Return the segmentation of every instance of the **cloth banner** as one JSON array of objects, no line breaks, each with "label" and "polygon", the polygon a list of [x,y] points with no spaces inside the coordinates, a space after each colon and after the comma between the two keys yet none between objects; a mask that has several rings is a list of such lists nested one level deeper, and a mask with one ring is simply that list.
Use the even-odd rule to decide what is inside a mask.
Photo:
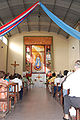
[{"label": "cloth banner", "polygon": [[45,12],[56,24],[66,32],[77,39],[79,39],[80,41],[80,32],[79,32],[68,25],[61,20],[57,17],[51,12],[40,2],[39,3],[40,5]]},{"label": "cloth banner", "polygon": [[18,16],[9,22],[4,25],[0,27],[0,37],[5,35],[5,34],[9,32],[22,22],[35,8],[35,6],[36,8],[39,3],[39,1],[37,2],[29,8],[22,13]]},{"label": "cloth banner", "polygon": [[39,2],[37,2],[29,8],[15,18],[9,22],[4,25],[0,27],[0,37],[5,35],[5,34],[9,32],[22,22],[22,21],[26,19],[26,18],[38,5],[39,4],[49,17],[61,28],[66,32],[77,39],[79,39],[80,41],[80,32],[79,32],[68,25],[66,24],[61,20],[57,17],[45,7],[42,3],[38,1]]}]

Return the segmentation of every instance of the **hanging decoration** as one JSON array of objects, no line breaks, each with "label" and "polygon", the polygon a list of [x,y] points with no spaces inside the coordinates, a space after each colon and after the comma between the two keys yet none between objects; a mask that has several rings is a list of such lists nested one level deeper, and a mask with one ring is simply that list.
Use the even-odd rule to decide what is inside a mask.
[{"label": "hanging decoration", "polygon": [[4,25],[0,27],[0,37],[5,35],[5,34],[9,32],[22,22],[35,8],[35,6],[36,8],[39,3],[40,2],[36,2],[36,3],[22,13],[18,16],[9,22]]},{"label": "hanging decoration", "polygon": [[39,3],[40,5],[45,12],[56,24],[66,32],[77,39],[79,39],[80,41],[80,32],[79,32],[68,25],[61,20],[57,17],[51,12],[40,2]]},{"label": "hanging decoration", "polygon": [[4,25],[0,27],[0,37],[5,35],[5,34],[9,32],[22,22],[22,21],[26,19],[27,16],[28,18],[28,16],[38,5],[39,4],[44,11],[57,25],[66,32],[77,39],[80,40],[80,32],[79,32],[68,25],[61,20],[57,17],[45,7],[42,3],[38,1],[39,2],[37,2],[33,5],[18,16],[9,22]]}]

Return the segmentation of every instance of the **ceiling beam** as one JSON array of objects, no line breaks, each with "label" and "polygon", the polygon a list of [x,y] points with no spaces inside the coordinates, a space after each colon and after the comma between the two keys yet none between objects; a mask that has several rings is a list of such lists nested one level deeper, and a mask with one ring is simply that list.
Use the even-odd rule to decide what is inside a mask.
[{"label": "ceiling beam", "polygon": [[[64,17],[62,21],[66,21],[65,20],[68,14],[70,9],[73,2],[73,0],[71,0],[70,4]],[[57,34],[59,34],[61,30],[61,28],[59,28]]]},{"label": "ceiling beam", "polygon": [[80,31],[80,21],[78,22],[79,28],[79,33]]},{"label": "ceiling beam", "polygon": [[[13,18],[15,18],[15,16],[11,8],[8,0],[7,1],[7,3],[11,13]],[[18,32],[21,33],[19,27],[17,25]]]},{"label": "ceiling beam", "polygon": [[[2,27],[4,24],[3,20],[0,18],[0,23]],[[7,34],[7,37],[11,37],[11,33],[9,31]]]},{"label": "ceiling beam", "polygon": [[38,23],[39,29],[38,29],[40,32],[40,14],[41,16],[40,9],[40,5],[39,7],[39,12],[38,16],[39,20]]},{"label": "ceiling beam", "polygon": [[[56,2],[56,0],[54,0],[53,10],[53,14],[54,13]],[[50,32],[52,20],[50,18],[50,23],[49,27],[48,32]]]},{"label": "ceiling beam", "polygon": [[[28,28],[28,32],[30,32],[29,20],[27,16],[27,22]],[[24,10],[26,10],[26,6],[25,5],[24,0],[23,1]]]}]

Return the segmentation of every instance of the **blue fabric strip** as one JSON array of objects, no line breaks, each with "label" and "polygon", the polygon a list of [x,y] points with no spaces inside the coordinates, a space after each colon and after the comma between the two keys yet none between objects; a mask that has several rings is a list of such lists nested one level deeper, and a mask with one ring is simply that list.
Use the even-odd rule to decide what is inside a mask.
[{"label": "blue fabric strip", "polygon": [[40,2],[39,3],[42,8],[51,19],[61,28],[66,32],[77,39],[80,40],[80,32],[79,32],[68,25],[66,24],[61,20],[57,17],[51,12]]}]

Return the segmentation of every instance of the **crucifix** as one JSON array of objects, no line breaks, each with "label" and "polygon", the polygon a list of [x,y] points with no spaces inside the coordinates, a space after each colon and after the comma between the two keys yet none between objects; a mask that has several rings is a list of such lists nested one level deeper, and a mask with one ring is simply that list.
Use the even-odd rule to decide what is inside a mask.
[{"label": "crucifix", "polygon": [[10,64],[14,66],[14,75],[16,71],[16,66],[19,66],[19,64],[16,64],[16,61],[14,61],[14,64]]}]

